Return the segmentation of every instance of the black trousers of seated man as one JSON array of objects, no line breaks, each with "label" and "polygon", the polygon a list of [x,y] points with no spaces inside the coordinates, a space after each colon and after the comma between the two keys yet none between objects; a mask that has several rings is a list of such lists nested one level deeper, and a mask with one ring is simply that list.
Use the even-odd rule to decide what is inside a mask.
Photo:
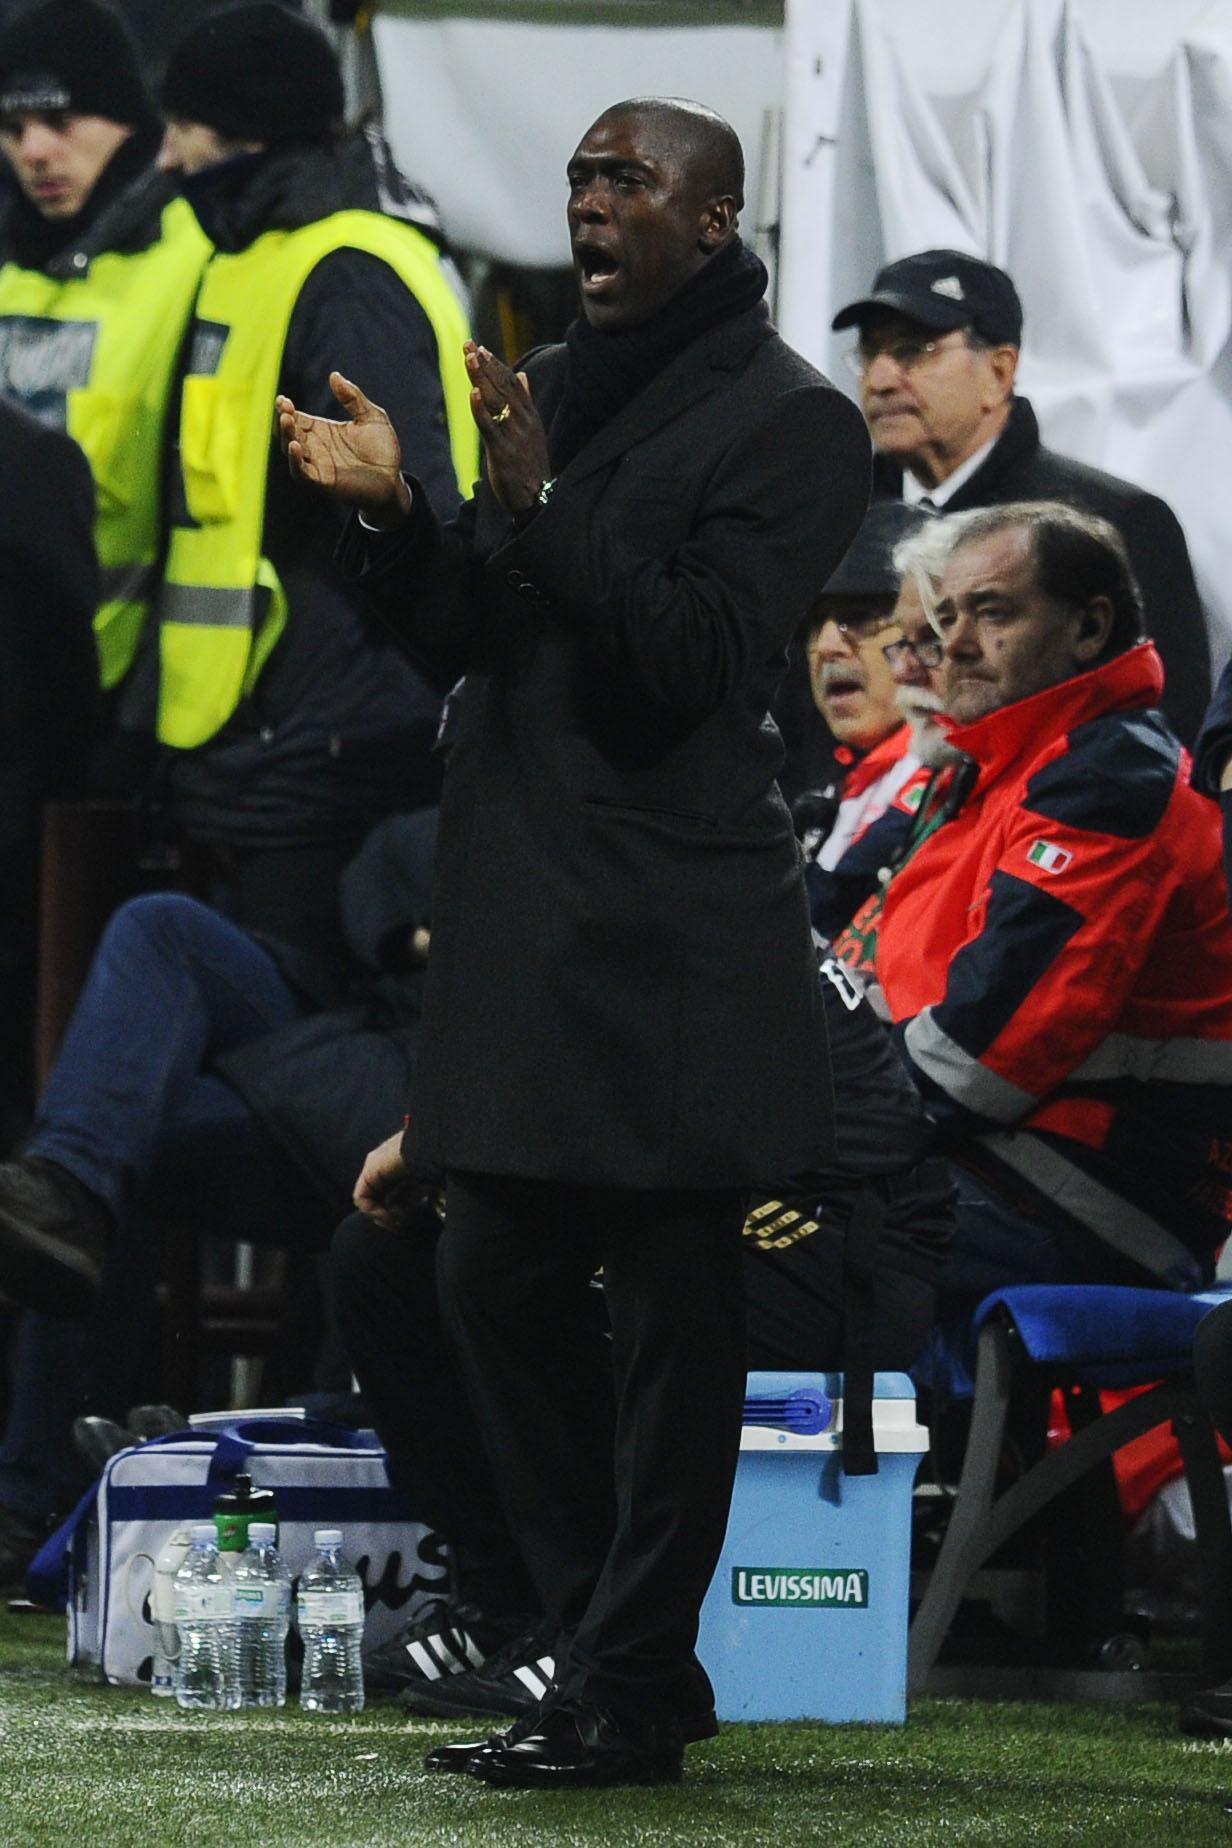
[{"label": "black trousers of seated man", "polygon": [[[548,1632],[556,1637],[559,1696],[601,1705],[631,1729],[675,1722],[713,1707],[712,1692],[694,1653],[700,1608],[722,1547],[738,1455],[746,1374],[741,1234],[748,1199],[744,1189],[645,1191],[455,1173],[447,1175],[445,1229],[437,1248],[441,1310],[487,1449],[504,1511],[539,1599]],[[605,1341],[590,1304],[591,1279],[601,1266],[610,1338]]]}]

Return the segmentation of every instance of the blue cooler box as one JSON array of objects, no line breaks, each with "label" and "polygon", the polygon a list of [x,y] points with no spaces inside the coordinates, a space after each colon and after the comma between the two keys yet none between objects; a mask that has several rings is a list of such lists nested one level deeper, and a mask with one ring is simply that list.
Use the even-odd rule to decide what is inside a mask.
[{"label": "blue cooler box", "polygon": [[848,1477],[842,1471],[842,1374],[750,1373],[741,1451],[724,1549],[702,1610],[698,1653],[714,1684],[718,1716],[731,1721],[904,1722],[905,1716],[912,1486],[929,1433],[916,1421],[914,1387],[905,1373],[879,1373],[874,1381],[874,1438],[879,1467],[877,1475]]}]

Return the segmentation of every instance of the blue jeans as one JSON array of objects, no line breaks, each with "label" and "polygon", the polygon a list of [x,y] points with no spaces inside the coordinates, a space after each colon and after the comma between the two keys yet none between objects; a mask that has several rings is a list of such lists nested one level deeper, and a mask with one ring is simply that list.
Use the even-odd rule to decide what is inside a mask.
[{"label": "blue jeans", "polygon": [[[328,1218],[327,1209],[232,1088],[208,1070],[210,1061],[301,1016],[304,1010],[270,956],[251,936],[197,901],[169,893],[131,900],[111,919],[68,1030],[27,1146],[27,1154],[55,1160],[108,1205],[118,1230],[107,1260],[100,1302],[87,1318],[57,1322],[32,1312],[22,1316],[16,1341],[13,1393],[0,1454],[0,1504],[34,1517],[61,1511],[80,1492],[82,1467],[71,1444],[71,1420],[84,1410],[120,1417],[139,1378],[157,1274],[160,1226],[187,1221],[209,1235],[279,1243],[304,1243],[309,1221]],[[312,1226],[313,1242],[325,1242],[331,1226]]]}]

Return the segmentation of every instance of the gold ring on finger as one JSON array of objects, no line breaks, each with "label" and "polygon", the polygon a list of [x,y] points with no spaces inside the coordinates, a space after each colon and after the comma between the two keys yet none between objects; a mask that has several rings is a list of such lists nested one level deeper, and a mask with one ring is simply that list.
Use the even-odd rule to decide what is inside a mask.
[{"label": "gold ring on finger", "polygon": [[511,413],[511,406],[507,401],[498,412],[493,413],[492,421],[498,425],[503,424],[509,417]]}]

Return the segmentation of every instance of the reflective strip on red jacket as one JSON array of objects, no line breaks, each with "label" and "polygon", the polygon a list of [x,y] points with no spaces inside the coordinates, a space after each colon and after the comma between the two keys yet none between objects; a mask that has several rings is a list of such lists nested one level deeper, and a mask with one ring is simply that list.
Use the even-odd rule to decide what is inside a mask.
[{"label": "reflective strip on red jacket", "polygon": [[885,898],[877,970],[916,1080],[954,1152],[1028,1197],[1040,1195],[1165,1281],[1189,1283],[1232,1222],[1232,930],[1222,876],[1219,812],[1188,786],[1188,758],[1154,707],[1163,685],[1155,647],[1145,642],[1112,661],[951,733],[952,741],[981,765],[977,787],[953,820],[929,839],[892,882]]}]

